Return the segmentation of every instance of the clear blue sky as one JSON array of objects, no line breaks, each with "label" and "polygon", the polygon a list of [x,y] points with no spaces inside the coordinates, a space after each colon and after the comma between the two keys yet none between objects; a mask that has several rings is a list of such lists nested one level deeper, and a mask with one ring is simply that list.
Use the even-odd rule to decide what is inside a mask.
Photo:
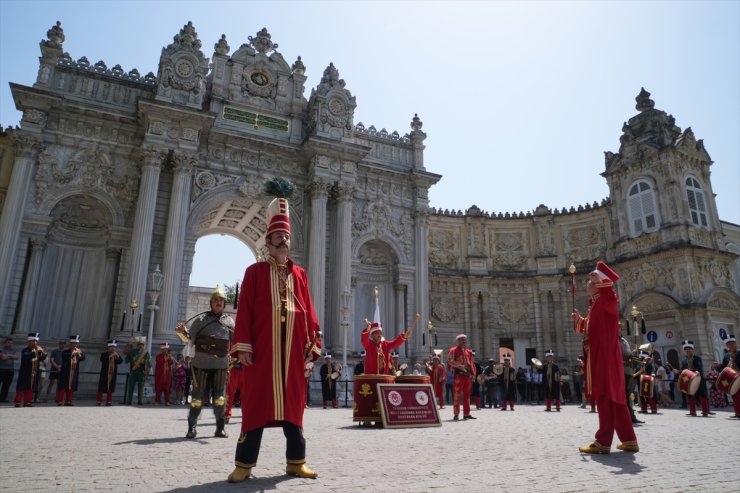
[{"label": "clear blue sky", "polygon": [[[21,117],[14,109],[7,82],[31,85],[37,76],[39,42],[58,19],[67,37],[63,47],[75,60],[85,55],[90,60],[156,74],[160,51],[189,19],[194,23],[207,57],[212,57],[214,43],[225,33],[232,52],[264,26],[289,64],[300,55],[307,68],[307,98],[329,62],[333,62],[358,102],[354,121],[406,134],[413,114],[418,112],[427,134],[425,158],[427,170],[444,175],[430,193],[432,207],[464,210],[474,204],[490,212],[532,211],[540,204],[560,208],[599,201],[609,194],[601,173],[604,169],[603,151],[618,151],[622,124],[636,113],[634,99],[644,85],[659,108],[673,115],[681,129],[691,127],[713,158],[712,181],[721,219],[740,224],[740,1],[548,2],[441,2],[308,2],[198,2],[194,1],[54,2],[0,0],[0,125],[15,125]],[[237,241],[216,236],[198,241],[192,284],[203,285],[236,281],[251,258],[245,247],[233,248]],[[223,265],[222,258],[247,259],[241,267],[211,265],[206,256]]]}]

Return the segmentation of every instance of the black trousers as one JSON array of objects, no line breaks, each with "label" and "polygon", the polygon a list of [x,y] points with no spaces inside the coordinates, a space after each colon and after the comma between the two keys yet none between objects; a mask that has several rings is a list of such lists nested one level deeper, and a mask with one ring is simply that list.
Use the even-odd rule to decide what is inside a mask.
[{"label": "black trousers", "polygon": [[0,401],[4,401],[7,400],[8,395],[14,375],[14,370],[10,369],[0,370]]},{"label": "black trousers", "polygon": [[[264,428],[259,428],[252,431],[241,433],[237,445],[235,457],[235,465],[242,467],[254,467],[257,462]],[[288,463],[303,463],[305,460],[305,447],[306,443],[301,428],[292,423],[286,422],[282,422],[283,431],[286,438],[286,458]]]}]

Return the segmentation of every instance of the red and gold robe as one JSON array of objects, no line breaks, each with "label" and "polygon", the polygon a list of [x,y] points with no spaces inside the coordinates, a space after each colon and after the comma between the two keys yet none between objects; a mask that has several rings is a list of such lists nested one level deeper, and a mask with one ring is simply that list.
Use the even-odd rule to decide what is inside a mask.
[{"label": "red and gold robe", "polygon": [[155,362],[156,362],[155,371],[155,388],[159,391],[164,391],[168,393],[172,383],[172,367],[175,363],[170,354],[160,353],[156,355]]},{"label": "red and gold robe", "polygon": [[[248,432],[262,427],[281,426],[284,420],[302,428],[306,398],[305,351],[319,329],[318,322],[311,299],[305,271],[288,258],[285,285],[287,313],[285,323],[285,334],[281,334],[281,321],[279,268],[272,258],[252,265],[246,269],[240,292],[232,352],[243,351],[251,352],[253,364],[244,367],[242,381],[242,432]],[[321,345],[319,340],[309,359],[316,360],[321,352]]]},{"label": "red and gold robe", "polygon": [[577,331],[584,333],[585,342],[584,347],[586,351],[584,365],[586,389],[586,395],[598,398],[606,398],[620,404],[626,404],[626,398],[624,390],[624,371],[622,355],[618,337],[619,329],[618,298],[611,285],[598,288],[598,293],[591,298],[591,304],[587,317],[579,320],[577,324]]},{"label": "red and gold robe", "polygon": [[[389,374],[390,366],[390,351],[398,347],[406,341],[405,333],[402,333],[392,341],[382,339],[379,345],[370,339],[368,329],[364,329],[361,333],[361,342],[366,351],[364,370],[366,374]],[[382,360],[382,368],[379,368],[381,362]]]}]

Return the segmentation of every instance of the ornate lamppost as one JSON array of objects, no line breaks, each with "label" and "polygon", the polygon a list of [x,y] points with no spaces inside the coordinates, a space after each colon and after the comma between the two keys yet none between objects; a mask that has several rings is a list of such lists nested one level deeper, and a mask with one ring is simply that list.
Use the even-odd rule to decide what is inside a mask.
[{"label": "ornate lamppost", "polygon": [[157,264],[155,270],[148,275],[149,290],[146,290],[150,300],[150,304],[146,307],[151,311],[150,315],[147,342],[147,351],[151,356],[151,349],[153,336],[154,318],[154,313],[159,310],[157,303],[162,287],[164,279],[164,275],[161,273],[159,264]]},{"label": "ornate lamppost", "polygon": [[138,306],[136,299],[132,299],[129,306],[131,311],[130,330],[131,328],[131,342],[133,345],[134,339],[134,335],[135,313]]},{"label": "ornate lamppost", "polygon": [[635,305],[633,305],[630,313],[632,317],[633,326],[634,340],[635,348],[637,348],[638,330],[637,321],[638,317],[642,318],[642,314]]}]

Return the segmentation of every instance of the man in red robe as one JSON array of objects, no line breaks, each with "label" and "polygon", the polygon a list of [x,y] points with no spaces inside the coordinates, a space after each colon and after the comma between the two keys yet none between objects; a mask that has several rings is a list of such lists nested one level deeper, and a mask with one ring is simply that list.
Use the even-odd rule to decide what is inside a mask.
[{"label": "man in red robe", "polygon": [[287,440],[286,455],[287,462],[286,473],[305,478],[317,478],[317,474],[306,465],[303,431],[303,417],[306,400],[306,362],[315,360],[321,355],[319,324],[312,304],[306,272],[289,258],[290,228],[287,199],[277,197],[268,207],[268,227],[266,235],[267,260],[258,262],[248,267],[241,285],[232,351],[244,366],[242,385],[242,427],[235,454],[235,468],[228,478],[228,482],[240,482],[248,478],[257,462],[264,427],[282,427]]},{"label": "man in red robe", "polygon": [[381,322],[370,323],[366,321],[366,326],[361,333],[361,342],[366,351],[364,368],[365,374],[389,374],[391,366],[390,355],[391,351],[405,342],[411,334],[411,329],[401,334],[390,342],[383,338],[383,330]]},{"label": "man in red robe", "polygon": [[446,380],[446,375],[447,373],[445,367],[441,363],[440,357],[438,354],[434,354],[431,364],[427,366],[427,373],[429,374],[432,385],[433,385],[434,393],[438,399],[439,406],[440,410],[445,408],[445,403],[444,388]]},{"label": "man in red robe", "polygon": [[595,270],[590,273],[587,287],[590,298],[590,307],[586,318],[582,317],[577,309],[574,309],[573,318],[588,344],[587,359],[585,367],[587,372],[586,382],[591,394],[595,397],[599,418],[599,428],[595,436],[595,441],[578,449],[581,453],[602,454],[609,454],[615,430],[621,443],[617,445],[617,449],[629,452],[638,452],[639,448],[627,404],[624,389],[624,376],[622,356],[619,340],[619,325],[618,298],[612,284],[619,279],[618,275],[603,262],[599,261]]},{"label": "man in red robe", "polygon": [[463,410],[463,419],[477,419],[470,412],[470,399],[472,388],[472,381],[476,374],[476,367],[473,357],[473,352],[466,347],[468,337],[464,334],[460,334],[456,337],[457,345],[449,349],[447,361],[448,368],[454,369],[453,396],[453,418],[455,421],[459,420],[460,403],[462,400]]},{"label": "man in red robe", "polygon": [[171,356],[170,351],[170,346],[168,342],[162,342],[160,346],[161,352],[156,356],[155,377],[155,405],[160,405],[160,395],[164,393],[164,401],[166,406],[170,406],[170,391],[172,384],[172,368],[174,364],[174,360]]}]

